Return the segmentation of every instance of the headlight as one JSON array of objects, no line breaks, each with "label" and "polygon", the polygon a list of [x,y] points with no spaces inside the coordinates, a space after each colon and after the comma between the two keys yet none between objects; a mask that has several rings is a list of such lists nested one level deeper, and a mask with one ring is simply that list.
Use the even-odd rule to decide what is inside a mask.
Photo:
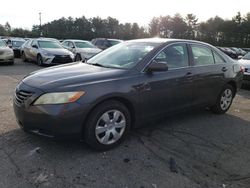
[{"label": "headlight", "polygon": [[47,93],[42,95],[35,101],[34,105],[51,104],[58,104],[71,103],[77,101],[80,97],[84,95],[86,93],[83,91],[80,91],[76,92],[65,92]]}]

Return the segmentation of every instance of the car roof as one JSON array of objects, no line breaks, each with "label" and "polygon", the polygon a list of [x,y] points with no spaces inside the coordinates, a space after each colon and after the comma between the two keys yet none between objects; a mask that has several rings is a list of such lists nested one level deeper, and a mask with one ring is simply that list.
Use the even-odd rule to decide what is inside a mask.
[{"label": "car roof", "polygon": [[66,41],[79,42],[90,42],[86,40],[82,40],[72,39],[65,39],[67,40],[63,40]]},{"label": "car roof", "polygon": [[213,46],[209,44],[201,41],[192,40],[182,39],[162,38],[146,38],[142,39],[139,39],[129,40],[126,42],[143,42],[156,43],[160,43],[164,44],[162,43],[175,42],[179,42],[194,43],[202,44],[211,46]]}]

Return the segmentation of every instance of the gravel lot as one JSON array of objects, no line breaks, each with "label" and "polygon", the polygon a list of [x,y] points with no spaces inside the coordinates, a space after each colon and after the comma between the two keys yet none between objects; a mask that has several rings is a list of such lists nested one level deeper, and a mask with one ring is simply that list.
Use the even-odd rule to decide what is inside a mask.
[{"label": "gravel lot", "polygon": [[67,187],[91,187],[156,188],[221,188],[250,188],[250,87],[246,87],[238,93],[229,112],[224,115],[215,115],[206,110],[195,111],[177,115],[154,123],[146,128],[136,130],[131,133],[126,141],[119,147],[107,152],[99,153],[88,149],[84,144],[77,141],[56,141],[28,134],[19,129],[15,119],[12,107],[12,95],[17,82],[28,73],[41,68],[31,63],[24,63],[20,60],[16,60],[15,66],[0,65],[0,159],[0,188],[56,187],[60,188]]}]

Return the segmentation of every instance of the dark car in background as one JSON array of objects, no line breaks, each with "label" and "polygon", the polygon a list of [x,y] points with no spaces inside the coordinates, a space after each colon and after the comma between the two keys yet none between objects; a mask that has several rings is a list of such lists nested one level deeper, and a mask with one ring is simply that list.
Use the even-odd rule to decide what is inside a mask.
[{"label": "dark car in background", "polygon": [[59,42],[52,40],[39,38],[41,39],[36,39],[28,40],[22,47],[22,57],[24,61],[33,61],[37,62],[37,64],[41,66],[45,64],[50,65],[54,65],[58,64],[69,63],[74,61],[74,54],[68,50],[64,48],[63,47]]},{"label": "dark car in background", "polygon": [[25,42],[25,40],[21,38],[13,38],[11,40],[10,38],[9,48],[10,46],[13,50],[14,52],[14,57],[21,57],[21,48],[22,46]]},{"label": "dark car in background", "polygon": [[228,110],[242,81],[243,73],[240,65],[216,48],[208,44],[196,41],[171,39],[158,39],[154,38],[128,41],[114,46],[96,55],[85,63],[79,62],[45,69],[32,73],[24,78],[16,87],[14,101],[14,109],[18,124],[26,131],[49,137],[62,137],[71,135],[75,138],[82,138],[91,147],[98,150],[107,150],[119,144],[125,137],[130,129],[143,125],[149,120],[196,107],[209,107],[214,113],[223,114]]},{"label": "dark car in background", "polygon": [[74,53],[75,57],[75,61],[79,61],[83,60],[88,59],[102,51],[102,50],[98,48],[88,41],[82,40],[68,40],[70,39],[62,41],[62,44],[65,48],[69,50],[73,53]]},{"label": "dark car in background", "polygon": [[230,57],[234,59],[237,59],[238,57],[237,53],[229,48],[225,47],[217,47],[217,48],[226,54]]},{"label": "dark car in background", "polygon": [[231,47],[230,49],[234,51],[234,53],[235,51],[238,57],[243,56],[247,53],[247,52],[241,49],[242,48]]},{"label": "dark car in background", "polygon": [[110,47],[118,44],[124,41],[117,39],[98,38],[95,39],[94,39],[90,42],[93,44],[97,47],[103,50],[104,50]]}]

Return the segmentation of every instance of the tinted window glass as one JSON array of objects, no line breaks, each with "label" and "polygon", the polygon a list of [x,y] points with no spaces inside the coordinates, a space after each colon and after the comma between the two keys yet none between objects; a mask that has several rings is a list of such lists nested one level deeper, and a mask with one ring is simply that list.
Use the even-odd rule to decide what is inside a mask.
[{"label": "tinted window glass", "polygon": [[0,40],[0,47],[6,47],[6,45],[4,41]]},{"label": "tinted window glass", "polygon": [[207,65],[214,64],[214,59],[211,49],[210,49],[207,47],[200,45],[191,45],[192,52],[194,57],[194,64],[197,65]]},{"label": "tinted window glass", "polygon": [[225,63],[225,61],[223,60],[221,56],[220,56],[215,52],[213,52],[215,63]]},{"label": "tinted window glass", "polygon": [[76,47],[79,48],[97,48],[89,42],[75,42]]},{"label": "tinted window glass", "polygon": [[188,65],[188,57],[187,48],[185,44],[175,44],[177,45],[172,45],[163,50],[160,54],[159,53],[155,59],[155,60],[159,62],[166,62],[168,66],[169,69],[184,67],[187,67]]},{"label": "tinted window glass", "polygon": [[95,44],[96,45],[101,45],[99,46],[103,45],[103,42],[105,41],[101,40],[97,40]]}]

